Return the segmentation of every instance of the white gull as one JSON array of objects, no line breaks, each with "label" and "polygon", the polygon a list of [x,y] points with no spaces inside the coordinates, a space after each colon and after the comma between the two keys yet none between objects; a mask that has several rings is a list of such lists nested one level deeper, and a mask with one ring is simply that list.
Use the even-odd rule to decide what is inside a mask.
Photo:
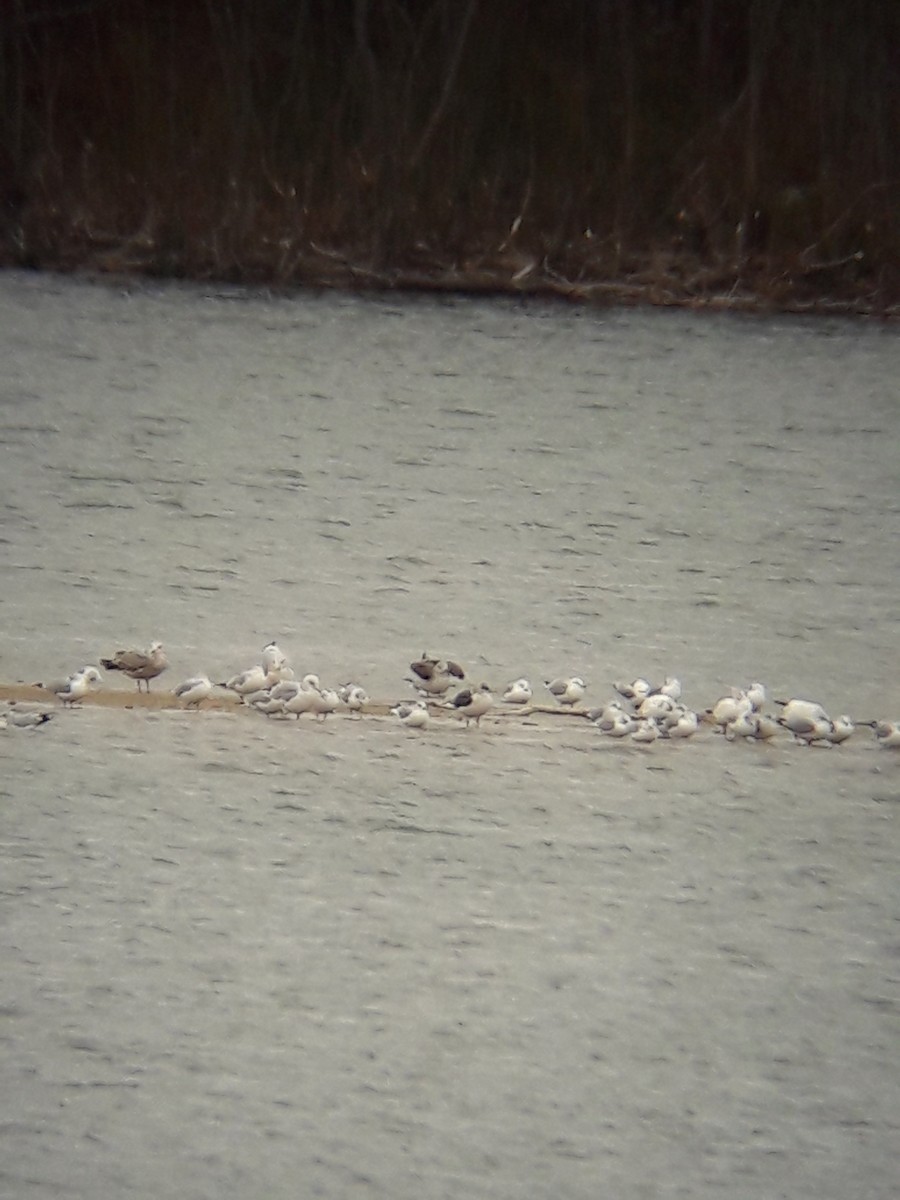
[{"label": "white gull", "polygon": [[63,682],[50,685],[46,689],[54,692],[58,698],[65,706],[69,706],[80,701],[102,682],[102,676],[95,666],[85,666],[74,672]]},{"label": "white gull", "polygon": [[533,689],[527,678],[520,678],[510,683],[505,690],[502,698],[503,702],[509,704],[524,705],[530,703],[533,697]]},{"label": "white gull", "polygon": [[559,677],[549,681],[545,681],[545,686],[561,706],[573,706],[583,699],[586,689],[585,680],[578,676],[571,677]]},{"label": "white gull", "polygon": [[262,651],[262,666],[266,674],[273,672],[280,672],[288,666],[288,659],[274,640],[265,646]]},{"label": "white gull", "polygon": [[402,703],[391,709],[391,713],[396,716],[401,724],[407,727],[417,729],[426,728],[430,723],[431,717],[426,702],[422,700],[417,700],[409,703]]},{"label": "white gull", "polygon": [[900,749],[900,722],[882,721],[875,721],[874,726],[874,737],[880,747],[888,749]]},{"label": "white gull", "polygon": [[185,708],[193,707],[198,709],[203,700],[207,699],[211,694],[213,687],[211,680],[205,675],[199,675],[190,678],[177,685],[173,693],[176,698],[182,701]]},{"label": "white gull", "polygon": [[493,698],[489,685],[483,682],[478,689],[466,689],[458,694],[444,706],[453,710],[456,715],[465,718],[467,728],[472,720],[479,726],[481,717],[490,710],[493,704]]},{"label": "white gull", "polygon": [[8,725],[13,727],[26,729],[39,727],[49,722],[52,718],[52,714],[44,710],[35,708],[19,706],[16,701],[10,701],[5,715]]}]

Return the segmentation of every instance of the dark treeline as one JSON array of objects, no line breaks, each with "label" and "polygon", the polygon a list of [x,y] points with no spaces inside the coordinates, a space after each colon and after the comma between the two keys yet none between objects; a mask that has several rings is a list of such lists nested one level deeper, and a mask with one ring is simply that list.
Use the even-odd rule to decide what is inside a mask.
[{"label": "dark treeline", "polygon": [[790,307],[826,302],[872,311],[895,310],[900,293],[900,4],[872,0],[147,0],[3,0],[0,38],[0,263],[290,283],[541,289],[567,294],[671,301],[764,302]]}]

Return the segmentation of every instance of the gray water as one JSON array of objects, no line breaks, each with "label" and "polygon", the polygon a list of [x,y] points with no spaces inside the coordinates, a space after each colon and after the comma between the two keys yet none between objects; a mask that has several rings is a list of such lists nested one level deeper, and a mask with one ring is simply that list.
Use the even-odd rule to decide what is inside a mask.
[{"label": "gray water", "polygon": [[[729,744],[708,732],[683,745],[613,745],[575,719],[486,720],[479,731],[444,722],[420,735],[380,718],[282,724],[243,714],[83,709],[34,732],[2,733],[0,1197],[371,1197],[878,1198],[894,1196],[898,1171],[898,755],[877,749],[866,730],[835,750]],[[600,704],[616,678],[677,673],[697,707],[751,678],[858,718],[898,718],[898,339],[877,323],[579,309],[532,304],[323,295],[285,298],[208,287],[101,287],[49,276],[0,275],[3,614],[0,683],[62,674],[125,645],[165,642],[172,666],[157,688],[204,669],[217,679],[252,664],[270,638],[329,683],[358,678],[380,700],[408,695],[408,662],[423,651],[455,657],[491,684],[579,672]]]}]

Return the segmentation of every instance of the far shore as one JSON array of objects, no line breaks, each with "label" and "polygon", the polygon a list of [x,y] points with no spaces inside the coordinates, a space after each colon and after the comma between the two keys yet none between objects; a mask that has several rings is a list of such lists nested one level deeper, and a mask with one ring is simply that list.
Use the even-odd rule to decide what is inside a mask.
[{"label": "far shore", "polygon": [[710,266],[691,260],[669,259],[663,266],[653,261],[621,277],[567,279],[545,270],[529,260],[487,266],[375,269],[337,252],[311,253],[287,280],[257,268],[218,270],[214,267],[165,272],[152,260],[130,257],[127,246],[79,257],[63,254],[56,260],[20,263],[0,252],[0,268],[75,276],[95,284],[127,288],[160,281],[218,287],[238,287],[280,295],[295,295],[307,292],[344,291],[365,294],[397,294],[545,300],[598,308],[660,307],[731,313],[866,317],[889,321],[900,319],[900,302],[888,304],[870,295],[816,290],[806,279],[792,279],[788,271],[771,272],[763,266],[744,273],[734,266]]}]

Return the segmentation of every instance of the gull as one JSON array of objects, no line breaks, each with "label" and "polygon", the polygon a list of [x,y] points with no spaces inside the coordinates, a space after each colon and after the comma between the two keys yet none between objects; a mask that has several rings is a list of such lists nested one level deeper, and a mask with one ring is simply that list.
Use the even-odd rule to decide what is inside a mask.
[{"label": "gull", "polygon": [[263,713],[267,716],[284,715],[285,711],[285,701],[279,697],[275,697],[271,691],[258,691],[245,698],[245,705]]},{"label": "gull", "polygon": [[476,725],[480,725],[480,719],[493,706],[493,697],[488,684],[482,683],[478,689],[466,689],[458,693],[445,707],[453,709],[458,716],[465,717],[467,729],[471,720],[475,720]]},{"label": "gull", "polygon": [[633,741],[648,744],[653,742],[660,737],[660,730],[655,718],[642,718],[631,735]]},{"label": "gull", "polygon": [[655,696],[659,695],[669,697],[673,702],[680,700],[682,693],[682,686],[680,681],[675,677],[667,676],[662,684],[651,691],[650,695]]},{"label": "gull", "polygon": [[639,704],[650,694],[652,687],[648,680],[641,676],[630,683],[619,681],[615,681],[613,685],[616,691],[626,699],[630,700]]},{"label": "gull", "polygon": [[200,703],[211,695],[213,685],[211,681],[206,675],[199,675],[188,679],[177,685],[173,692],[174,696],[182,701],[185,708],[194,707],[199,710]]},{"label": "gull", "polygon": [[444,695],[456,680],[463,680],[466,674],[460,665],[450,660],[444,661],[428,657],[424,652],[421,659],[410,664],[410,668],[417,678],[411,681],[420,693],[430,695]]},{"label": "gull", "polygon": [[311,673],[305,676],[299,684],[295,681],[285,681],[278,684],[272,689],[272,698],[282,702],[284,711],[299,716],[304,713],[316,711],[317,703],[320,697],[318,676]]},{"label": "gull", "polygon": [[586,690],[586,682],[580,677],[575,676],[566,678],[559,677],[549,681],[545,681],[545,685],[561,706],[573,706],[583,698]]},{"label": "gull", "polygon": [[731,694],[720,698],[711,708],[706,710],[704,714],[716,728],[720,731],[743,714],[752,711],[752,703],[745,692],[739,689],[732,689]]},{"label": "gull", "polygon": [[402,703],[391,709],[391,713],[396,716],[401,724],[410,728],[418,729],[425,728],[429,725],[431,719],[426,702],[422,700],[417,700],[410,703]]},{"label": "gull", "polygon": [[651,694],[643,700],[637,709],[638,715],[644,718],[655,718],[668,716],[675,710],[676,701],[667,694],[657,692]]},{"label": "gull", "polygon": [[95,666],[85,666],[74,672],[65,680],[46,685],[39,683],[34,685],[52,691],[65,706],[69,706],[81,700],[94,688],[102,682],[102,676]]},{"label": "gull", "polygon": [[281,681],[281,675],[274,671],[268,672],[259,664],[233,676],[221,685],[239,695],[242,700],[253,693],[264,690],[268,690]]},{"label": "gull", "polygon": [[677,710],[670,715],[675,718],[673,723],[667,720],[664,735],[671,739],[684,739],[693,736],[699,728],[699,716],[695,711],[682,707],[680,711]]},{"label": "gull", "polygon": [[162,643],[154,640],[147,651],[131,650],[118,650],[112,658],[101,660],[101,665],[106,669],[112,671],[121,671],[137,682],[138,692],[142,691],[140,682],[145,681],[148,694],[150,689],[150,680],[163,672],[169,666]]},{"label": "gull", "polygon": [[607,723],[596,722],[597,727],[608,736],[616,738],[624,737],[635,732],[639,726],[637,720],[624,710],[617,714],[613,714],[611,721]]},{"label": "gull", "polygon": [[832,720],[830,734],[826,735],[827,739],[831,744],[836,745],[845,741],[852,735],[855,730],[854,723],[848,715],[844,714]]},{"label": "gull", "polygon": [[529,681],[525,678],[521,678],[510,683],[507,687],[502,698],[504,703],[522,705],[530,703],[533,697],[533,691]]},{"label": "gull", "polygon": [[782,709],[781,717],[790,719],[796,716],[802,716],[812,720],[825,720],[829,719],[824,707],[816,702],[799,698],[792,698],[786,701],[776,699],[775,703],[779,705]]},{"label": "gull", "polygon": [[607,732],[611,727],[622,715],[626,715],[623,707],[618,701],[612,700],[604,706],[593,708],[587,711],[586,717],[603,732]]},{"label": "gull", "polygon": [[829,742],[829,736],[833,731],[832,721],[822,706],[815,702],[798,699],[793,699],[784,703],[781,715],[777,722],[793,734],[795,741],[810,744],[816,741]]},{"label": "gull", "polygon": [[900,722],[876,721],[874,725],[874,734],[876,742],[883,748],[892,749],[900,749]]},{"label": "gull", "polygon": [[19,728],[37,728],[49,722],[52,718],[52,714],[43,710],[18,707],[15,701],[11,701],[5,715],[7,725]]},{"label": "gull", "polygon": [[337,692],[330,688],[323,688],[312,693],[314,701],[312,710],[317,719],[325,720],[329,714],[336,712],[340,706],[341,702]]},{"label": "gull", "polygon": [[758,712],[762,707],[766,699],[766,690],[763,684],[757,681],[752,681],[748,688],[744,689],[744,695],[749,699],[752,708],[754,712]]},{"label": "gull", "polygon": [[262,665],[266,674],[282,671],[289,664],[287,659],[274,640],[265,646],[262,651]]},{"label": "gull", "polygon": [[724,734],[727,740],[732,741],[739,737],[748,740],[766,741],[774,737],[779,729],[778,722],[772,718],[749,709],[740,713],[731,721],[724,726]]},{"label": "gull", "polygon": [[342,703],[353,713],[362,714],[362,710],[369,701],[369,697],[364,688],[357,684],[348,683],[338,689],[338,695]]}]

